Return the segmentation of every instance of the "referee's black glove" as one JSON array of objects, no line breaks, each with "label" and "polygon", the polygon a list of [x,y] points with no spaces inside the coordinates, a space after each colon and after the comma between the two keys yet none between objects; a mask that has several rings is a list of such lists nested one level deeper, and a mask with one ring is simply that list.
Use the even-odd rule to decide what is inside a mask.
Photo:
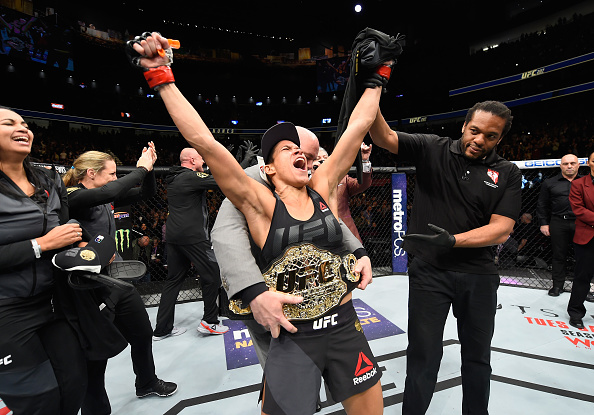
[{"label": "referee's black glove", "polygon": [[403,241],[402,248],[406,250],[406,242],[413,241],[424,243],[427,243],[432,245],[447,248],[451,248],[455,246],[456,240],[454,236],[444,229],[432,224],[428,224],[428,227],[435,233],[434,235],[416,234],[408,234],[403,237]]}]

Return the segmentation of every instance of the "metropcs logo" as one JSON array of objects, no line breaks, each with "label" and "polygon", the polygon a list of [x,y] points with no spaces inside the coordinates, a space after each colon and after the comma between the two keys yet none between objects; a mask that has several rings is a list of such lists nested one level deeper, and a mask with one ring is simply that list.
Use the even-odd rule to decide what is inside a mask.
[{"label": "metropcs logo", "polygon": [[377,372],[377,368],[374,367],[372,363],[363,352],[359,352],[358,362],[355,371],[353,381],[355,385],[359,384],[375,376]]},{"label": "metropcs logo", "polygon": [[6,366],[12,363],[12,355],[8,355],[3,358],[0,358],[0,365],[2,365]]},{"label": "metropcs logo", "polygon": [[393,204],[392,210],[393,216],[393,231],[395,235],[394,243],[393,255],[396,257],[403,256],[407,253],[402,249],[400,244],[406,232],[403,229],[403,216],[405,213],[404,208],[402,202],[402,189],[393,189],[393,196],[392,194]]}]

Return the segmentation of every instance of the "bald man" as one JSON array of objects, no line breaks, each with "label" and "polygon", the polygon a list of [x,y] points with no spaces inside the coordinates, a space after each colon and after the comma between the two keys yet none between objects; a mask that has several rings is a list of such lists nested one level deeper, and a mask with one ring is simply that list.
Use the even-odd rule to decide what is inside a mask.
[{"label": "bald man", "polygon": [[211,245],[208,228],[208,208],[206,200],[206,190],[219,188],[211,175],[205,173],[203,168],[204,160],[194,148],[184,148],[180,154],[180,166],[172,167],[166,177],[169,213],[166,226],[168,276],[163,289],[159,306],[156,325],[152,339],[156,341],[185,333],[186,329],[174,327],[174,319],[175,305],[181,286],[192,263],[198,271],[204,305],[204,313],[201,321],[197,328],[198,332],[208,335],[224,334],[229,329],[218,321],[217,297],[221,282],[219,268]]},{"label": "bald man", "polygon": [[552,287],[547,294],[556,297],[564,292],[564,285],[566,277],[566,265],[575,232],[575,215],[572,210],[569,200],[571,184],[574,179],[578,178],[579,161],[576,155],[568,154],[561,158],[560,174],[547,179],[542,183],[537,204],[537,214],[542,234],[551,238],[552,260]]},{"label": "bald man", "polygon": [[[278,315],[275,311],[279,305],[279,297],[267,289],[262,274],[254,256],[259,257],[259,249],[251,242],[245,218],[241,212],[235,208],[229,200],[225,199],[221,206],[212,230],[212,242],[216,253],[220,256],[224,255],[226,260],[220,264],[224,288],[229,298],[241,299],[243,304],[250,304],[254,319],[245,321],[260,363],[264,367],[267,356],[272,331],[281,326],[288,330],[288,326],[282,324]],[[297,126],[301,149],[307,160],[307,168],[311,171],[313,163],[317,158],[319,147],[319,142],[317,136],[309,130],[303,127]],[[344,224],[340,222],[343,235],[343,242],[348,251],[353,252],[357,258],[366,257],[368,266],[361,272],[371,274],[371,265],[362,244],[357,240]],[[247,175],[265,184],[264,178],[260,176],[258,165],[245,169]]]}]

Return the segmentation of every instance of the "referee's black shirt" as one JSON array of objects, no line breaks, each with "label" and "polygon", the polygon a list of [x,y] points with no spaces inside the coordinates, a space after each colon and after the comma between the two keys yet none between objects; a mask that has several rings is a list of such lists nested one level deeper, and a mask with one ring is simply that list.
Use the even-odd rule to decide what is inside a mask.
[{"label": "referee's black shirt", "polygon": [[[569,195],[571,186],[571,182],[560,173],[557,175],[547,179],[542,183],[537,204],[537,214],[540,226],[550,225],[551,215],[562,217],[570,219],[575,219],[569,200]],[[579,174],[575,178],[581,177]]]},{"label": "referee's black shirt", "polygon": [[[426,224],[431,223],[445,229],[452,234],[462,233],[488,224],[492,214],[505,216],[517,221],[521,207],[521,173],[516,165],[498,156],[494,149],[485,159],[474,161],[464,157],[461,148],[461,141],[435,135],[398,133],[398,159],[414,162],[416,169],[416,182],[413,207],[407,233],[433,234]],[[441,269],[479,274],[497,274],[491,247],[446,249],[414,242],[409,245],[408,252]]]}]

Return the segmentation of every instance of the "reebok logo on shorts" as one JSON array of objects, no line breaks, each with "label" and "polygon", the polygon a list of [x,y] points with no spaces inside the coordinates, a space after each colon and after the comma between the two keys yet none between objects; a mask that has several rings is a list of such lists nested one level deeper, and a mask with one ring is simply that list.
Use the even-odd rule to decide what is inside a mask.
[{"label": "reebok logo on shorts", "polygon": [[375,376],[377,372],[377,368],[375,368],[369,359],[365,356],[363,352],[359,353],[358,361],[355,372],[353,380],[354,385],[359,384]]}]

